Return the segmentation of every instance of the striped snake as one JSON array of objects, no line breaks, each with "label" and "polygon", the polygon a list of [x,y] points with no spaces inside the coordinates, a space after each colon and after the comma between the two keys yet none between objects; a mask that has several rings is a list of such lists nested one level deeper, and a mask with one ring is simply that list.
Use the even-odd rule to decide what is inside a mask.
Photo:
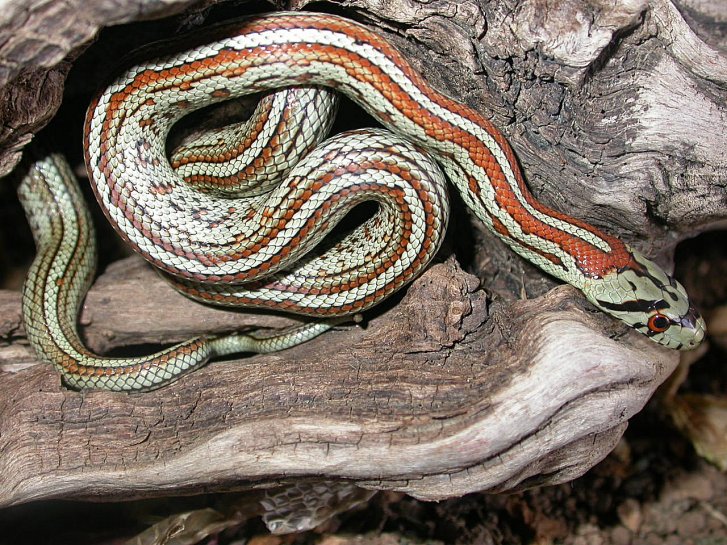
[{"label": "striped snake", "polygon": [[[266,337],[253,335],[200,336],[144,358],[104,358],[91,353],[80,340],[75,326],[79,305],[94,275],[95,245],[90,218],[68,166],[60,156],[50,155],[33,164],[19,189],[39,250],[24,289],[24,316],[29,339],[41,358],[54,364],[70,387],[142,390],[160,386],[216,356],[234,352],[278,350],[305,341],[331,327],[333,318],[364,312],[415,278],[435,256],[447,224],[448,206],[444,172],[477,217],[516,252],[550,274],[580,289],[592,304],[674,350],[695,348],[705,335],[704,322],[691,307],[683,287],[652,262],[617,239],[540,203],[529,193],[512,150],[500,132],[479,113],[436,92],[388,42],[360,25],[333,15],[306,13],[274,13],[214,27],[203,42],[149,61],[126,70],[93,100],[86,116],[84,141],[87,169],[99,203],[113,226],[131,246],[168,275],[175,286],[192,298],[216,304],[266,308],[322,318],[294,330]],[[166,140],[171,127],[189,112],[236,97],[272,91],[246,123],[211,130],[167,155]],[[320,144],[330,126],[335,106],[335,90],[347,95],[390,131],[376,129],[348,132]],[[348,211],[365,200],[378,203],[377,213],[345,234],[327,236]]]}]

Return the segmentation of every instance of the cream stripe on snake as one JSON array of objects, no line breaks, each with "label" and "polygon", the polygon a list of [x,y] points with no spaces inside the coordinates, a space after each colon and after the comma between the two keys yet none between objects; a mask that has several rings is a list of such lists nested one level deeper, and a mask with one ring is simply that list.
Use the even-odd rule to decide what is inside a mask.
[{"label": "cream stripe on snake", "polygon": [[[545,207],[529,193],[511,149],[499,131],[481,115],[433,90],[391,45],[362,26],[335,16],[305,13],[275,13],[212,28],[206,42],[135,66],[123,73],[90,105],[85,134],[86,162],[95,192],[111,223],[135,249],[174,278],[176,286],[192,297],[216,303],[268,308],[315,316],[340,316],[360,312],[381,301],[418,275],[436,253],[446,221],[446,195],[437,166],[402,139],[426,151],[439,163],[473,212],[514,250],[553,275],[580,288],[591,302],[669,348],[691,349],[702,341],[705,324],[692,308],[682,287],[653,263],[615,238],[581,221]],[[290,152],[282,149],[280,139],[294,134],[302,140],[288,149],[309,150],[331,122],[328,113],[304,100],[296,108],[271,110],[266,149],[258,148],[229,171],[226,166],[244,146],[226,140],[231,131],[215,131],[197,148],[193,142],[174,155],[175,167],[190,169],[184,184],[165,158],[165,139],[173,124],[191,111],[235,97],[297,85],[329,87],[346,94],[399,137],[395,138],[377,131],[344,135],[310,154],[291,171]],[[125,370],[103,383],[94,378],[110,371],[105,359],[93,359],[76,345],[72,353],[62,339],[70,335],[71,326],[60,324],[51,336],[65,358],[53,359],[68,381],[79,387],[139,388],[129,377],[137,371]],[[366,199],[382,203],[378,214],[338,242],[327,243],[326,252],[305,258],[351,207]],[[249,186],[244,176],[261,172],[269,177],[262,188]],[[239,193],[249,198],[238,200],[209,198],[215,192]],[[293,115],[298,107],[308,112],[291,126],[283,120]],[[76,311],[58,307],[59,320],[69,321]],[[219,140],[223,157],[216,157],[208,139]],[[30,321],[37,332],[56,326]],[[268,121],[247,124],[253,133]],[[395,185],[382,181],[383,176],[399,178]],[[78,367],[89,376],[79,380]],[[180,349],[196,352],[188,343]]]}]

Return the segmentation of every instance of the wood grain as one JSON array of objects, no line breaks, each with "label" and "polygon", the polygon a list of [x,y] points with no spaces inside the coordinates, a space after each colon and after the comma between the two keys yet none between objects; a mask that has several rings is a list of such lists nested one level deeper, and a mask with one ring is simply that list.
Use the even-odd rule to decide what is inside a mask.
[{"label": "wood grain", "polygon": [[[435,266],[413,285],[401,302],[363,327],[340,329],[302,346],[277,354],[213,363],[165,388],[146,394],[67,391],[49,366],[39,364],[3,374],[0,431],[0,503],[7,505],[47,497],[117,499],[245,487],[255,482],[277,483],[281,476],[347,478],[364,486],[402,490],[421,498],[438,499],[481,489],[499,490],[538,481],[556,482],[573,477],[606,455],[623,431],[627,418],[638,411],[675,364],[678,356],[621,327],[602,315],[587,311],[577,291],[563,285],[536,299],[490,307],[476,280],[450,262]],[[153,318],[138,329],[154,334],[154,317],[181,310],[172,301],[166,309],[151,300],[138,308]],[[113,329],[113,321],[100,312],[87,328],[89,335]],[[125,272],[139,277],[132,261]],[[222,321],[211,329],[230,327]],[[88,299],[100,297],[95,288]]]}]

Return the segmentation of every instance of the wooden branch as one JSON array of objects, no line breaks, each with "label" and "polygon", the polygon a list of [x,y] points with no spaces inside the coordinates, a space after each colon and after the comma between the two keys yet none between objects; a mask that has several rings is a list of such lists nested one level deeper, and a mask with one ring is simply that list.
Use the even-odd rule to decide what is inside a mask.
[{"label": "wooden branch", "polygon": [[[482,489],[501,490],[538,482],[561,482],[580,474],[607,454],[621,435],[627,419],[641,408],[656,387],[676,365],[677,356],[599,314],[584,310],[581,297],[570,287],[560,286],[541,298],[489,308],[476,279],[450,262],[435,266],[414,284],[401,302],[362,328],[345,328],[283,353],[214,363],[161,390],[143,394],[71,391],[62,387],[56,373],[47,365],[34,365],[3,376],[0,414],[0,505],[8,505],[50,497],[118,499],[230,489],[303,477],[346,478],[366,487],[397,489],[424,499],[439,499]],[[166,305],[140,299],[138,311],[153,319],[136,325],[138,334],[156,336],[164,327],[162,318],[174,312],[181,321],[181,308],[171,299]],[[88,328],[90,338],[113,328],[113,320],[100,311]],[[122,276],[149,281],[131,262]],[[105,290],[103,278],[88,300],[99,300]],[[231,322],[220,321],[213,329],[226,329]],[[196,321],[194,310],[183,319]]]},{"label": "wooden branch", "polygon": [[[424,499],[440,499],[478,490],[496,491],[568,480],[580,475],[608,453],[633,415],[676,364],[677,356],[589,308],[575,289],[559,286],[521,261],[483,230],[457,248],[470,224],[455,213],[453,243],[496,300],[490,305],[476,278],[463,272],[453,259],[431,268],[404,296],[371,316],[366,328],[346,327],[283,353],[213,363],[166,388],[146,394],[80,393],[64,389],[53,369],[37,363],[21,341],[18,294],[0,293],[0,332],[13,342],[0,350],[0,506],[46,498],[123,499],[263,487],[306,479],[344,479],[364,487],[400,490]],[[615,3],[599,7],[563,0],[542,11],[541,3],[525,0],[495,3],[358,0],[353,15],[371,22],[409,56],[432,84],[490,115],[512,140],[533,191],[546,203],[619,235],[666,263],[678,239],[727,221],[724,203],[725,133],[715,120],[725,119],[724,56],[682,28],[686,23],[666,0],[652,5]],[[132,20],[127,7],[98,1],[83,21],[74,16],[81,0],[73,0],[68,13],[38,41],[37,16],[18,29],[2,18],[0,29],[14,36],[0,45],[0,100],[2,165],[12,165],[26,141],[57,109],[69,63],[100,25]],[[213,310],[178,297],[137,259],[114,265],[90,291],[81,321],[89,345],[96,350],[172,342],[203,331],[225,331],[256,326],[284,327],[290,319]],[[182,9],[188,2],[140,2],[133,16],[148,17]],[[717,66],[691,60],[691,51],[706,51]],[[49,1],[36,9],[39,18],[62,5]],[[127,43],[106,41],[104,46],[121,53]]]}]

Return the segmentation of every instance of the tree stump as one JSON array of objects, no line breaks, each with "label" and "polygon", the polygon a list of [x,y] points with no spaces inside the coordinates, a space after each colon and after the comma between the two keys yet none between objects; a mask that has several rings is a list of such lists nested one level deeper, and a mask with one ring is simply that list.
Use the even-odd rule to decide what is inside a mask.
[{"label": "tree stump", "polygon": [[[613,448],[629,422],[678,363],[678,354],[660,347],[592,308],[575,289],[560,285],[514,255],[456,204],[450,235],[438,262],[402,294],[366,315],[364,326],[342,327],[304,345],[283,352],[215,362],[155,392],[135,394],[68,391],[50,366],[39,364],[24,340],[18,291],[0,291],[3,345],[0,349],[0,507],[50,498],[116,500],[278,487],[316,481],[341,482],[372,490],[398,490],[422,499],[436,500],[478,491],[501,491],[567,481],[587,471]],[[668,266],[677,242],[723,224],[727,218],[726,180],[727,56],[708,32],[707,15],[661,0],[628,3],[520,0],[490,3],[357,0],[338,10],[380,32],[406,54],[432,85],[488,115],[512,142],[533,193],[549,206],[594,224]],[[12,3],[2,16],[0,50],[0,169],[10,174],[27,143],[56,116],[48,131],[65,137],[63,148],[80,169],[80,126],[86,101],[101,81],[98,65],[137,45],[248,11],[186,1],[140,1],[131,9],[115,2],[72,2]],[[144,350],[204,332],[287,327],[293,318],[206,308],[179,296],[137,257],[109,265],[88,295],[80,321],[89,346],[98,351]],[[289,9],[306,9],[307,0],[292,0]]]}]

